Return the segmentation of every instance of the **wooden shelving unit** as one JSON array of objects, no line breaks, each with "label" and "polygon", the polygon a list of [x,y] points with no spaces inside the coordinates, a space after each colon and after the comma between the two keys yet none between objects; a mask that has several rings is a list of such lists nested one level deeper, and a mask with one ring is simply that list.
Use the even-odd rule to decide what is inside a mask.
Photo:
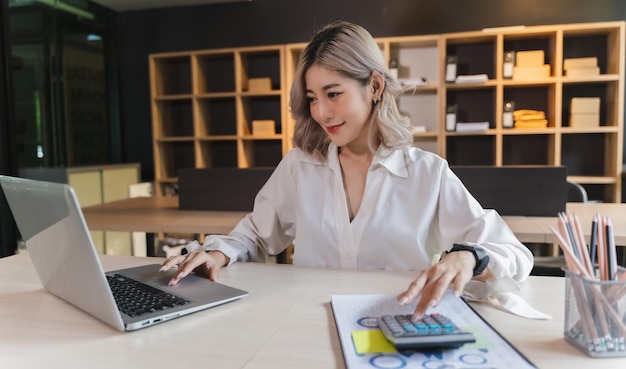
[{"label": "wooden shelving unit", "polygon": [[[467,120],[491,122],[487,132],[463,133],[440,131],[443,151],[438,152],[454,165],[563,165],[567,167],[568,180],[582,184],[594,199],[609,202],[619,202],[621,198],[621,160],[623,149],[624,55],[624,22],[598,23],[527,27],[522,30],[486,33],[481,31],[442,35],[445,52],[456,52],[460,62],[475,67],[466,74],[486,73],[489,77],[488,82],[468,85],[443,82],[442,105],[446,106],[452,102],[457,103],[460,110],[473,115]],[[504,51],[542,50],[545,55],[545,63],[550,65],[550,76],[543,78],[522,81],[507,79],[503,77]],[[601,97],[600,126],[591,128],[573,128],[569,126],[569,114],[570,102],[573,97]],[[503,128],[503,106],[505,101],[514,101],[517,109],[531,109],[545,111],[548,122],[548,128],[530,129]],[[601,75],[581,78],[566,77],[563,67],[565,58],[597,57]]]},{"label": "wooden shelving unit", "polygon": [[[624,120],[624,38],[625,22],[611,22],[553,25],[428,35],[376,38],[387,62],[397,61],[400,80],[419,83],[413,91],[399,98],[400,109],[410,116],[414,125],[426,127],[426,132],[414,133],[415,145],[443,156],[453,165],[567,165],[568,180],[582,184],[593,199],[608,202],[621,202],[621,184]],[[299,56],[306,43],[288,45],[157,54],[150,56],[156,181],[161,189],[176,183],[176,170],[183,167],[235,167],[274,166],[291,147],[293,124],[288,108],[289,91]],[[551,69],[548,77],[522,81],[505,78],[503,70],[505,51],[542,50]],[[573,128],[569,126],[569,108],[572,97],[601,97],[600,125],[592,128]],[[517,108],[545,111],[548,127],[531,129],[505,128],[503,124],[503,109],[505,101],[514,101]],[[582,78],[566,76],[562,65],[566,58],[597,57],[600,75]],[[487,131],[459,132],[446,130],[446,106],[456,103],[458,120],[490,122]],[[486,82],[464,83],[445,82],[447,55],[457,56],[457,75],[487,74]],[[254,119],[275,119],[277,128],[275,136],[257,137],[250,134],[250,122]],[[248,78],[271,77],[272,90],[261,93],[247,92]]]},{"label": "wooden shelving unit", "polygon": [[[244,168],[277,165],[285,152],[284,144],[286,135],[282,125],[284,106],[283,60],[284,46],[268,46],[155,54],[149,57],[150,64],[156,188],[157,196],[175,192],[178,170],[187,167],[203,168],[208,167],[237,167]],[[275,124],[275,134],[252,135],[252,120],[273,120]],[[252,78],[257,79],[269,79],[269,88],[250,90]]]}]

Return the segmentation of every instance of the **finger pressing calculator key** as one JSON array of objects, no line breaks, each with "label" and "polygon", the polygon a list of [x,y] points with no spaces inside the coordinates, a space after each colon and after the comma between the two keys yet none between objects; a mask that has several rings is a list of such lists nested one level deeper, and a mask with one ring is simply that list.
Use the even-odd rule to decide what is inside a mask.
[{"label": "finger pressing calculator key", "polygon": [[399,350],[445,349],[446,348],[458,348],[467,343],[472,343],[476,341],[475,337],[473,333],[460,330],[448,317],[440,314],[426,314],[423,318],[415,322],[411,320],[411,315],[385,315],[377,318],[378,324],[385,337]]}]

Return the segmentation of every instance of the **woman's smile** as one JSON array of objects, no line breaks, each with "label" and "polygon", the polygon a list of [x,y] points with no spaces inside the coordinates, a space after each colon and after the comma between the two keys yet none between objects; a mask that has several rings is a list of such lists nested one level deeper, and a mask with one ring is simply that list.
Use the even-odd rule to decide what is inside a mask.
[{"label": "woman's smile", "polygon": [[327,126],[325,127],[327,132],[330,134],[337,133],[337,131],[345,124],[343,123],[339,123],[341,124]]}]

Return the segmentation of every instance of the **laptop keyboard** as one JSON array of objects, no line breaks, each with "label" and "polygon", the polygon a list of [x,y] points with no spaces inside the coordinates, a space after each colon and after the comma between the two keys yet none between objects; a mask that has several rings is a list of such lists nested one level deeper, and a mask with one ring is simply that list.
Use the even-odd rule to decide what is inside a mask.
[{"label": "laptop keyboard", "polygon": [[119,274],[107,275],[107,278],[117,304],[120,311],[132,317],[164,310],[189,303],[190,301],[157,289]]}]

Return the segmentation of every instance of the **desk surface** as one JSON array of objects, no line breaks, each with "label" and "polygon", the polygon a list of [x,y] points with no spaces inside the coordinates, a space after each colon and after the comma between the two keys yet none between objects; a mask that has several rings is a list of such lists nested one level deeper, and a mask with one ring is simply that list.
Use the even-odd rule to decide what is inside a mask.
[{"label": "desk surface", "polygon": [[83,213],[90,229],[95,230],[118,231],[133,231],[154,233],[167,232],[218,234],[228,234],[246,214],[246,212],[236,212],[178,210],[178,197],[136,197],[83,208]]},{"label": "desk surface", "polygon": [[[567,203],[566,208],[568,213],[576,214],[580,221],[587,240],[589,239],[593,216],[596,211],[601,215],[610,217],[613,224],[616,244],[622,246],[626,246],[626,203],[593,203]],[[557,227],[557,217],[511,216],[504,216],[503,218],[516,235],[521,242],[555,243],[556,241],[549,227]]]},{"label": "desk surface", "polygon": [[[83,208],[83,212],[89,228],[93,230],[150,232],[154,233],[169,232],[216,234],[228,234],[247,212],[193,211],[178,210],[178,197],[141,197],[117,201],[100,205]],[[578,215],[584,230],[588,237],[591,226],[591,220],[595,211],[599,211],[602,215],[611,217],[614,227],[615,238],[618,245],[626,245],[626,204],[606,203],[567,203],[567,211]],[[549,227],[557,225],[557,217],[504,216],[503,218],[522,242],[553,243],[555,242]]]},{"label": "desk surface", "polygon": [[[131,333],[120,333],[43,290],[27,253],[0,259],[0,356],[4,368],[137,368],[141,367],[182,368],[344,368],[343,358],[329,302],[332,294],[394,293],[403,289],[415,275],[405,272],[374,272],[305,268],[289,265],[240,263],[223,270],[220,281],[249,291],[250,295],[244,299]],[[514,316],[488,304],[472,304],[478,312],[538,367],[544,369],[567,367],[571,369],[601,366],[605,368],[625,368],[626,358],[591,359],[563,340],[564,279],[556,277],[531,277],[522,287],[521,295],[536,308],[553,316],[552,320],[531,320]],[[155,262],[160,263],[162,259],[148,258],[102,256],[105,271]]]}]

